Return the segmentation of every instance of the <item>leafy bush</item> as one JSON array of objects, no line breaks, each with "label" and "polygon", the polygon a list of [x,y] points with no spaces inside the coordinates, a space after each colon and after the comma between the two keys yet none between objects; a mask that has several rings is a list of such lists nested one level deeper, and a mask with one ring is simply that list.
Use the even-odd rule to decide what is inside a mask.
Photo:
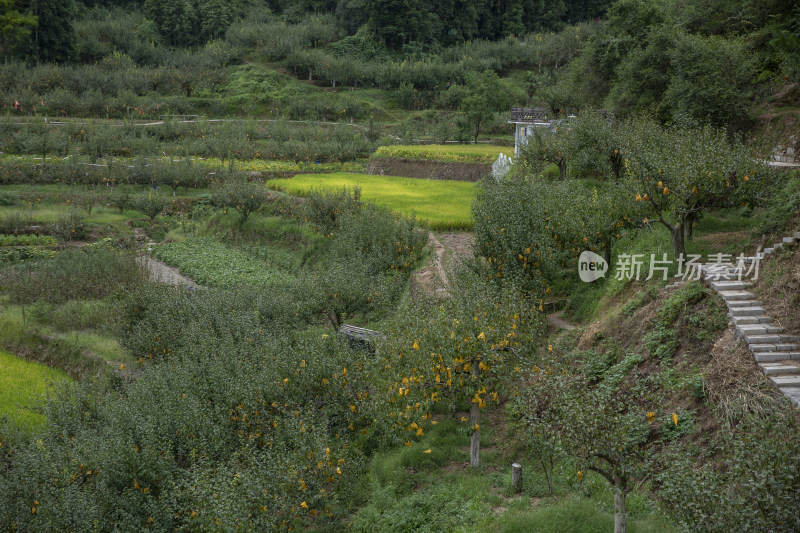
[{"label": "leafy bush", "polygon": [[146,194],[140,195],[133,199],[133,207],[150,218],[151,222],[155,220],[155,218],[161,214],[170,203],[169,199],[156,191],[150,191]]},{"label": "leafy bush", "polygon": [[216,183],[212,191],[212,201],[217,207],[234,209],[240,214],[240,223],[243,225],[247,220],[250,214],[258,210],[264,206],[271,196],[263,184],[251,182],[242,177],[236,177]]},{"label": "leafy bush", "polygon": [[144,282],[144,273],[131,254],[108,248],[81,250],[65,250],[52,257],[27,263],[23,266],[13,266],[0,271],[0,284],[14,303],[31,303],[41,300],[53,303],[59,303],[74,299],[101,299],[115,292],[134,289]]},{"label": "leafy bush", "polygon": [[761,417],[750,416],[734,428],[724,428],[713,447],[721,454],[716,461],[708,451],[695,450],[686,445],[676,445],[664,459],[669,466],[657,478],[657,490],[665,508],[680,525],[688,530],[719,532],[732,530],[794,531],[800,528],[800,520],[796,512],[800,487],[799,439],[800,433],[796,420],[789,407],[782,407]]}]

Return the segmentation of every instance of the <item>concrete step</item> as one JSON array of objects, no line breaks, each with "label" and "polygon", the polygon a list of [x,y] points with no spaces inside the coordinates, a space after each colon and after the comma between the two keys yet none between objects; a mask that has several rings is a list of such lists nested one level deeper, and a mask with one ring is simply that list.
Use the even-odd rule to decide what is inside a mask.
[{"label": "concrete step", "polygon": [[749,345],[761,345],[778,344],[782,342],[781,335],[777,334],[758,334],[754,335],[749,335],[745,336],[746,340]]},{"label": "concrete step", "polygon": [[745,301],[755,298],[755,296],[753,293],[746,291],[720,291],[719,294],[726,302]]},{"label": "concrete step", "polygon": [[774,252],[774,248],[768,248],[763,251],[764,256],[771,254]]},{"label": "concrete step", "polygon": [[752,284],[747,281],[710,281],[710,285],[717,291],[731,291],[742,290],[746,288]]},{"label": "concrete step", "polygon": [[800,387],[781,387],[780,389],[782,393],[788,397],[796,404],[800,407]]},{"label": "concrete step", "polygon": [[779,343],[748,343],[748,346],[752,353],[761,352],[769,352],[773,351],[780,352],[793,352],[800,351],[800,345],[796,344],[792,344],[777,342]]},{"label": "concrete step", "polygon": [[756,300],[736,300],[732,301],[726,302],[729,308],[752,307],[761,307],[762,305],[760,301]]},{"label": "concrete step", "polygon": [[780,361],[782,362],[766,363],[761,363],[760,366],[765,375],[769,376],[788,375],[800,375],[800,366],[793,364],[789,361]]},{"label": "concrete step", "polygon": [[752,306],[754,307],[746,307],[736,308],[730,309],[730,314],[735,317],[756,316],[761,316],[765,315],[765,310],[761,307]]},{"label": "concrete step", "polygon": [[800,376],[793,376],[771,376],[769,379],[779,387],[800,387]]},{"label": "concrete step", "polygon": [[752,317],[732,317],[734,324],[738,326],[741,325],[764,324],[771,324],[771,318],[765,315],[762,316]]},{"label": "concrete step", "polygon": [[790,236],[792,237],[785,237],[782,242],[785,244],[791,245],[795,244],[798,239],[794,238],[796,237]]},{"label": "concrete step", "polygon": [[[736,328],[741,334],[749,339],[754,336],[764,335],[779,334],[784,330],[778,326],[767,324],[759,324],[755,325],[747,325],[737,326]],[[777,342],[779,342],[783,340],[782,336]]]},{"label": "concrete step", "polygon": [[800,360],[800,352],[784,352],[771,351],[767,352],[754,352],[754,357],[757,363],[768,362],[773,362],[789,360]]},{"label": "concrete step", "polygon": [[748,347],[752,353],[769,352],[776,352],[777,350],[775,344],[748,344]]},{"label": "concrete step", "polygon": [[782,343],[776,343],[776,351],[783,351],[787,352],[800,351],[800,344],[780,342]]}]

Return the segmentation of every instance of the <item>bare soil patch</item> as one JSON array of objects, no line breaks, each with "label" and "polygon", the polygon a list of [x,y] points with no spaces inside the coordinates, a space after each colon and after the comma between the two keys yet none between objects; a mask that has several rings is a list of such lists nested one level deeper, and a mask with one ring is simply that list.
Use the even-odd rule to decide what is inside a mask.
[{"label": "bare soil patch", "polygon": [[437,235],[430,231],[428,244],[431,249],[432,253],[427,265],[413,274],[411,280],[411,288],[412,294],[434,299],[443,299],[449,295],[449,278],[458,263],[473,254],[474,235],[467,232],[444,233]]}]

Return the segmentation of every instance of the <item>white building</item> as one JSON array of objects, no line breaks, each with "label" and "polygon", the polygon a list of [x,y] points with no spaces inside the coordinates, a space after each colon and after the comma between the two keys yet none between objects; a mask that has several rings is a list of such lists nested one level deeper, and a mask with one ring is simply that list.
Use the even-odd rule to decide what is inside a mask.
[{"label": "white building", "polygon": [[527,138],[532,135],[536,128],[552,128],[554,121],[548,119],[548,113],[546,108],[540,107],[536,108],[512,107],[511,114],[511,119],[507,123],[516,125],[515,136],[515,147],[514,158],[518,157],[520,148],[527,143]]}]

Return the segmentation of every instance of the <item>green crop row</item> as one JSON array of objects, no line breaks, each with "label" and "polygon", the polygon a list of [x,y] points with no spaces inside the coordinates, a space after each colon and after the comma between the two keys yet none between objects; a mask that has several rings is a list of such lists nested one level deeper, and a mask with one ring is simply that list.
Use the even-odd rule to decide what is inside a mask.
[{"label": "green crop row", "polygon": [[286,285],[294,281],[294,276],[286,270],[287,262],[283,256],[274,260],[269,254],[257,256],[244,250],[229,248],[220,242],[207,238],[192,238],[184,241],[162,244],[154,248],[153,252],[156,258],[178,268],[181,273],[199,284],[213,287],[228,288],[244,285],[264,287],[272,287]]},{"label": "green crop row", "polygon": [[10,234],[6,235],[0,234],[0,246],[4,247],[13,246],[54,246],[58,243],[55,237],[47,235],[38,235],[30,234],[16,235]]},{"label": "green crop row", "polygon": [[485,145],[397,145],[395,146],[381,146],[374,152],[374,157],[384,157],[418,159],[435,160],[453,162],[492,163],[497,159],[500,153],[504,153],[509,156],[513,155],[513,149],[505,146]]}]

